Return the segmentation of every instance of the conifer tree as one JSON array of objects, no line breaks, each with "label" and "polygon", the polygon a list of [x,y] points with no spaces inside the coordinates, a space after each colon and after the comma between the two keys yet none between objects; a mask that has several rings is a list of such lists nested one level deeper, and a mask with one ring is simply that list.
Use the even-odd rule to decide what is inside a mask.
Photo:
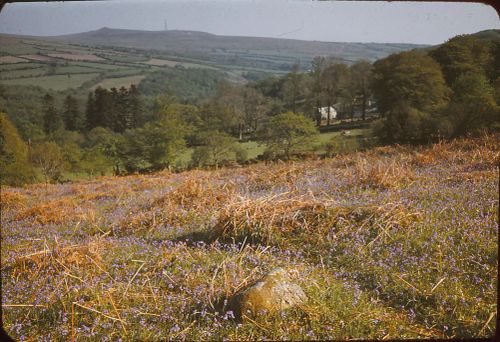
[{"label": "conifer tree", "polygon": [[50,94],[46,94],[43,98],[43,123],[44,131],[47,135],[53,133],[59,129],[62,128],[63,124],[61,117],[58,112],[55,106],[55,100]]},{"label": "conifer tree", "polygon": [[89,92],[87,99],[86,107],[85,116],[86,129],[89,131],[96,127],[97,127],[97,121],[95,115],[95,102],[93,92]]},{"label": "conifer tree", "polygon": [[122,86],[117,92],[114,106],[116,114],[116,119],[117,119],[115,131],[121,133],[127,129],[133,128],[132,123],[133,120],[131,111],[129,107],[129,94],[127,89]]},{"label": "conifer tree", "polygon": [[64,101],[64,106],[63,117],[65,128],[72,131],[79,131],[83,129],[84,124],[82,114],[79,110],[78,103],[76,99],[68,94]]},{"label": "conifer tree", "polygon": [[138,89],[133,83],[128,90],[128,99],[127,104],[129,115],[131,119],[130,128],[134,128],[141,127],[144,123],[143,109],[143,105]]},{"label": "conifer tree", "polygon": [[108,114],[111,110],[112,104],[112,100],[109,91],[99,86],[94,91],[94,117],[95,121],[93,127],[109,127],[110,121],[108,118]]}]

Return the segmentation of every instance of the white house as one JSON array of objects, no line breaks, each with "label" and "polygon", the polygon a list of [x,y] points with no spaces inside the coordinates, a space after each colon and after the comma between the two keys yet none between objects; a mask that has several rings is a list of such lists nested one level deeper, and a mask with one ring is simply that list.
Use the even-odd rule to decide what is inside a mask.
[{"label": "white house", "polygon": [[320,106],[319,111],[321,114],[321,119],[328,119],[328,115],[329,109],[330,108],[330,119],[335,119],[337,116],[337,112],[335,108],[334,107],[321,107]]}]

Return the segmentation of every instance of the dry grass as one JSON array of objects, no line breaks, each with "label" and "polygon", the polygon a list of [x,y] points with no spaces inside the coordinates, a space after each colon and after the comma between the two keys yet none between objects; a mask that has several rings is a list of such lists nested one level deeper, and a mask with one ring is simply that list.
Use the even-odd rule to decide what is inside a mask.
[{"label": "dry grass", "polygon": [[6,189],[2,189],[0,196],[0,206],[1,210],[7,210],[12,209],[19,210],[25,207],[27,202],[27,200],[26,196],[14,191],[10,191]]},{"label": "dry grass", "polygon": [[372,156],[364,157],[359,157],[355,159],[353,166],[346,169],[345,177],[349,177],[353,185],[354,184],[361,184],[382,189],[395,188],[408,185],[411,181],[415,180],[415,175],[411,167],[405,161],[390,159],[383,159]]},{"label": "dry grass", "polygon": [[35,223],[44,224],[52,223],[59,224],[63,223],[73,218],[74,218],[78,204],[74,198],[67,197],[43,203],[37,204],[23,211],[16,215],[15,220],[33,219]]}]

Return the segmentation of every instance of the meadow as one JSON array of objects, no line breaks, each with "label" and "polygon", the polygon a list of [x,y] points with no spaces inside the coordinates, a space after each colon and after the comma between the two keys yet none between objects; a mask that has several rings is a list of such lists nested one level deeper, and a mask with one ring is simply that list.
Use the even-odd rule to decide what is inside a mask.
[{"label": "meadow", "polygon": [[[16,340],[159,340],[356,339],[449,338],[492,337],[495,332],[497,306],[499,157],[498,134],[419,147],[393,146],[337,155],[330,158],[304,161],[261,163],[243,167],[111,177],[61,184],[36,184],[22,188],[2,187],[1,203],[2,247],[2,311],[5,330]],[[226,304],[233,295],[279,265],[289,271],[308,296],[307,303],[283,312],[237,320]]]}]

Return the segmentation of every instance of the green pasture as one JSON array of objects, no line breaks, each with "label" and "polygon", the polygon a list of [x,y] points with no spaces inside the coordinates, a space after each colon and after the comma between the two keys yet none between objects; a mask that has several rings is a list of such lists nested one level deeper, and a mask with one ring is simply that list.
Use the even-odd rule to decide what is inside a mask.
[{"label": "green pasture", "polygon": [[47,68],[41,67],[39,68],[24,69],[16,70],[2,71],[1,74],[0,79],[6,80],[9,79],[13,79],[27,77],[36,77],[44,75],[48,74],[47,73]]},{"label": "green pasture", "polygon": [[98,73],[91,73],[87,74],[74,74],[69,76],[67,75],[58,75],[48,76],[34,77],[22,78],[7,80],[1,80],[0,84],[7,85],[28,85],[39,86],[45,89],[51,89],[57,91],[65,90],[69,88],[76,88],[80,86],[85,82],[87,82],[93,79],[99,75]]},{"label": "green pasture", "polygon": [[98,87],[99,86],[103,88],[114,88],[112,87],[118,88],[122,87],[122,86],[127,88],[131,85],[133,84],[137,85],[147,76],[143,75],[136,75],[132,76],[120,77],[112,78],[108,78],[103,80],[95,85],[91,88],[92,90]]},{"label": "green pasture", "polygon": [[20,63],[4,64],[0,64],[0,72],[10,71],[17,70],[36,69],[37,68],[45,67],[45,63],[28,62],[26,63]]},{"label": "green pasture", "polygon": [[68,65],[61,66],[57,66],[55,69],[55,73],[58,74],[74,74],[93,73],[100,72],[101,70],[97,68],[88,66],[81,66],[76,64],[68,63]]}]

